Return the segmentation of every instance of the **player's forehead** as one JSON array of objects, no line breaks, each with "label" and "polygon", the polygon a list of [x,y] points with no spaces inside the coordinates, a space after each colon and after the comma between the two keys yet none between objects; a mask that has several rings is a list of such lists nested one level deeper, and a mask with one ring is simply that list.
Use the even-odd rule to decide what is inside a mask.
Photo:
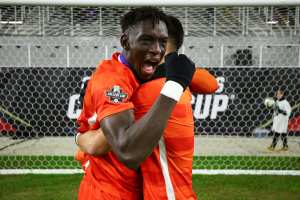
[{"label": "player's forehead", "polygon": [[140,22],[130,28],[130,31],[132,35],[134,35],[138,37],[147,35],[149,36],[163,38],[168,38],[168,31],[167,26],[165,22],[161,20],[155,21],[148,19],[146,20],[140,21]]}]

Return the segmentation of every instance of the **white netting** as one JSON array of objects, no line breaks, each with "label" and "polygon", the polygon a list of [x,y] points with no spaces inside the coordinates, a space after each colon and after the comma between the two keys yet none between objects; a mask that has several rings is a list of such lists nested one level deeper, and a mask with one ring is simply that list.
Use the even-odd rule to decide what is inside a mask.
[{"label": "white netting", "polygon": [[[183,24],[185,32],[185,40],[181,51],[187,54],[200,66],[206,67],[218,78],[220,89],[213,95],[194,95],[194,110],[196,139],[195,152],[195,168],[222,169],[299,169],[300,102],[300,43],[299,6],[281,7],[267,7],[163,7],[164,11],[179,18]],[[119,18],[131,8],[125,7],[16,6],[0,6],[0,96],[1,100],[0,109],[0,168],[68,168],[79,167],[70,157],[76,149],[72,137],[61,137],[74,135],[75,119],[80,111],[78,100],[81,81],[90,74],[100,60],[109,57],[115,51],[120,49],[119,39],[120,33]],[[283,87],[286,91],[286,96],[293,108],[289,128],[289,140],[290,150],[286,152],[269,152],[265,149],[271,142],[269,135],[271,112],[263,104],[264,98],[272,96],[278,87]]]}]

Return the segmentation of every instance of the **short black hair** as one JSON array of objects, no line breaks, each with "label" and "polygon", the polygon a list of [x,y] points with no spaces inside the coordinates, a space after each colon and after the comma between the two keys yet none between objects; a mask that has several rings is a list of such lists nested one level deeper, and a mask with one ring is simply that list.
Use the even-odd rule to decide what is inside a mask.
[{"label": "short black hair", "polygon": [[151,20],[153,24],[154,25],[158,23],[161,21],[165,22],[167,24],[168,22],[167,15],[156,7],[146,6],[148,7],[142,7],[136,8],[132,10],[127,13],[122,17],[120,22],[121,24],[121,28],[123,33],[129,28],[137,24],[142,21],[149,20]]},{"label": "short black hair", "polygon": [[168,32],[169,38],[172,40],[173,46],[174,44],[177,50],[182,46],[184,37],[184,32],[183,27],[180,21],[176,17],[169,15],[168,18]]}]

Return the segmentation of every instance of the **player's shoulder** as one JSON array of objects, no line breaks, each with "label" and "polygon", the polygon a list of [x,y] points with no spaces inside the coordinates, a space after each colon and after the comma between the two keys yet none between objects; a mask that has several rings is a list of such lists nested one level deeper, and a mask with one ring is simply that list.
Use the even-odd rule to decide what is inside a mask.
[{"label": "player's shoulder", "polygon": [[132,71],[127,67],[120,63],[116,57],[118,54],[115,53],[112,57],[111,59],[102,60],[97,67],[93,74],[92,79],[93,86],[92,87],[93,89],[97,89],[110,88],[117,86],[124,88],[128,88],[130,91],[133,90],[138,87],[139,84]]},{"label": "player's shoulder", "polygon": [[103,60],[99,63],[97,67],[95,72],[95,76],[100,77],[98,76],[103,77],[106,79],[120,79],[118,78],[127,79],[134,78],[134,74],[132,72],[129,67],[126,66],[119,62],[117,56],[120,54],[118,53],[114,53],[112,56],[112,58]]}]

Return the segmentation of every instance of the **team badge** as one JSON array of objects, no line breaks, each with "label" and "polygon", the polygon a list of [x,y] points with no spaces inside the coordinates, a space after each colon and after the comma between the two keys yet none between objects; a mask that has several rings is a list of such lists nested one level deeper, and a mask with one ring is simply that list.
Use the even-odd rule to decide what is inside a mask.
[{"label": "team badge", "polygon": [[107,91],[106,90],[106,95],[109,99],[111,102],[115,103],[119,103],[123,102],[123,100],[127,98],[127,94],[123,92],[120,86],[116,85],[112,87],[112,88]]}]

